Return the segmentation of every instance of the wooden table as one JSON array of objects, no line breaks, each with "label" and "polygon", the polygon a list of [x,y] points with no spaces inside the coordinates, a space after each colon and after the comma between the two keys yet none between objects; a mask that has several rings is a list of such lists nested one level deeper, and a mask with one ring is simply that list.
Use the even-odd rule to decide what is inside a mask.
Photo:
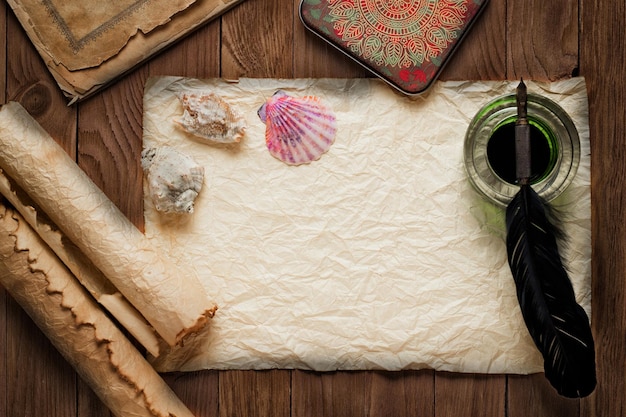
[{"label": "wooden table", "polygon": [[[626,147],[624,140],[626,73],[626,47],[624,43],[625,1],[583,0],[493,0],[440,78],[444,79],[557,79],[578,75],[586,76],[589,96],[592,160],[593,330],[597,346],[598,388],[584,400],[559,399],[542,375],[524,376],[448,374],[430,371],[317,373],[285,370],[262,371],[210,371],[164,376],[171,386],[198,417],[219,416],[479,416],[483,417],[570,416],[626,416],[626,235],[624,216],[626,201]],[[19,100],[135,224],[142,228],[142,175],[139,164],[142,129],[142,98],[144,81],[153,75],[179,75],[202,78],[219,77],[368,77],[364,70],[304,30],[297,15],[298,0],[248,0],[84,102],[69,107],[9,8],[1,2],[0,100]],[[110,414],[10,297],[0,290],[0,416],[95,417]]]}]

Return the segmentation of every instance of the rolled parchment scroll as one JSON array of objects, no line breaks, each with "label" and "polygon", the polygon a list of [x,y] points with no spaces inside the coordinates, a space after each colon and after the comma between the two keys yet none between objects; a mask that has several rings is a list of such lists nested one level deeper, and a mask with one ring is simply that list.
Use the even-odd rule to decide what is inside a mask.
[{"label": "rolled parchment scroll", "polygon": [[0,167],[41,209],[59,228],[93,263],[134,307],[140,312],[162,338],[171,346],[178,344],[188,334],[200,330],[214,314],[216,307],[208,298],[192,267],[179,265],[152,247],[149,241],[121,212],[66,153],[26,111],[19,103],[11,102],[0,108]]},{"label": "rolled parchment scroll", "polygon": [[24,192],[16,188],[16,187],[0,168],[0,192],[21,215],[24,219],[93,297],[101,305],[153,356],[158,357],[160,352],[159,340],[154,330],[145,319],[119,292],[110,282],[76,246],[66,238],[48,218],[37,210],[32,201]]},{"label": "rolled parchment scroll", "polygon": [[0,282],[27,313],[53,344],[115,416],[122,417],[193,417],[193,415],[109,318],[59,259],[31,228],[18,212],[6,206],[0,197]]}]

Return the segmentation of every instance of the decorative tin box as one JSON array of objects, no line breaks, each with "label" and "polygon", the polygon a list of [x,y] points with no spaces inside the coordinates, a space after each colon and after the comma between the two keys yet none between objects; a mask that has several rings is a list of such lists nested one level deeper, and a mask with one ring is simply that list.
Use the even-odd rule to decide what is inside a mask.
[{"label": "decorative tin box", "polygon": [[302,0],[300,4],[300,16],[304,26],[353,58],[375,74],[406,94],[418,94],[424,92],[438,76],[447,61],[486,4],[488,0]]}]

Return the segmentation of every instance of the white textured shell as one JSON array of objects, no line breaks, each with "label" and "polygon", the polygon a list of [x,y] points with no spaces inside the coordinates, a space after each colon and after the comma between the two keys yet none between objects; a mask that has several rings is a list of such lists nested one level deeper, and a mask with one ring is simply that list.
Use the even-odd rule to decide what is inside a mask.
[{"label": "white textured shell", "polygon": [[223,144],[236,143],[240,141],[244,135],[246,126],[244,119],[233,109],[231,105],[217,95],[212,93],[203,94],[195,93],[180,93],[179,98],[183,108],[183,112],[182,117],[175,118],[174,122],[188,132],[199,138],[212,142]]},{"label": "white textured shell", "polygon": [[202,187],[204,179],[204,168],[200,166],[189,156],[171,147],[160,147],[158,148],[146,148],[141,155],[141,163],[147,182],[149,195],[157,211],[168,213],[192,213],[194,209],[194,202]]},{"label": "white textured shell", "polygon": [[336,118],[332,110],[323,103],[320,98],[315,96],[293,97],[279,90],[262,105],[258,112],[259,117],[266,125],[266,145],[271,155],[290,165],[298,165],[308,163],[319,159],[321,155],[328,151],[334,141],[337,129]]}]

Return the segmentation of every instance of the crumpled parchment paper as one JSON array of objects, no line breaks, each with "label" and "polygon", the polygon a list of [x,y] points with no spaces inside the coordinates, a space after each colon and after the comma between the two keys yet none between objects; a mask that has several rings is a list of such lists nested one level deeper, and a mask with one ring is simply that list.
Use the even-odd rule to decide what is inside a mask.
[{"label": "crumpled parchment paper", "polygon": [[[466,129],[477,111],[495,96],[513,93],[518,82],[437,82],[427,95],[413,100],[399,95],[377,80],[304,80],[240,79],[238,83],[165,77],[149,79],[144,96],[144,146],[169,145],[189,154],[204,166],[207,175],[193,214],[182,221],[162,216],[145,200],[146,237],[181,263],[192,263],[220,307],[209,331],[153,361],[158,370],[301,368],[325,371],[340,369],[379,369],[392,370],[430,368],[447,371],[489,373],[530,373],[543,371],[543,362],[523,323],[506,257],[503,211],[482,200],[468,183],[463,165],[463,142]],[[563,212],[567,243],[562,252],[580,304],[590,313],[591,248],[590,243],[590,175],[587,97],[584,79],[578,78],[546,84],[527,82],[529,92],[544,95],[560,104],[574,120],[582,142],[580,167],[573,184],[553,204]],[[279,88],[293,95],[318,95],[336,111],[339,127],[334,145],[321,159],[306,166],[288,166],[269,155],[264,142],[264,126],[255,112]],[[200,142],[176,127],[171,120],[183,112],[176,94],[185,90],[217,92],[247,118],[246,138],[236,147],[211,146]]]}]

